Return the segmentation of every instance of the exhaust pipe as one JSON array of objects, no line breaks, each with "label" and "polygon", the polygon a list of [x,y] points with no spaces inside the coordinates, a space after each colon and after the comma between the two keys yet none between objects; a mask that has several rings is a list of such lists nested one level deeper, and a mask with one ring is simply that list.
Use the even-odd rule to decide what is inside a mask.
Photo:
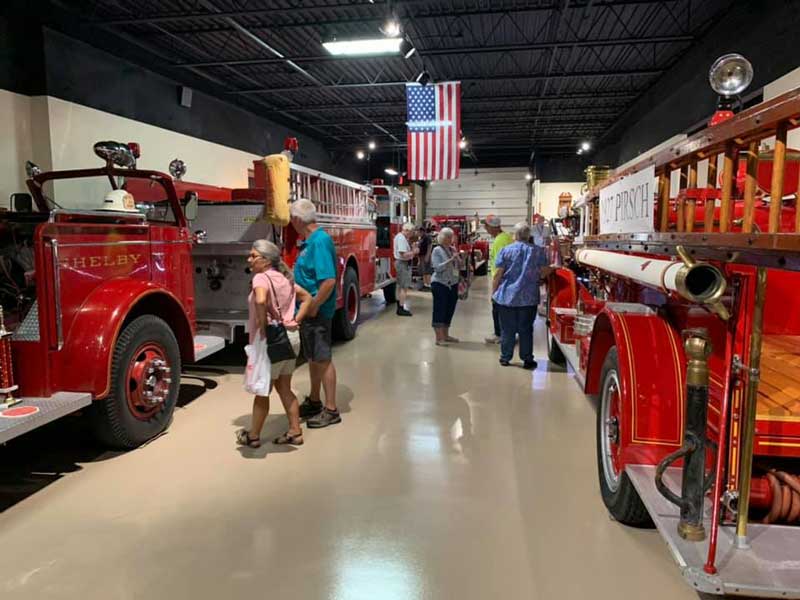
[{"label": "exhaust pipe", "polygon": [[665,291],[673,291],[691,302],[706,305],[725,321],[731,316],[721,301],[727,286],[724,274],[713,265],[696,261],[679,245],[677,251],[682,261],[677,261],[654,259],[615,252],[583,248],[576,251],[575,258],[579,264],[595,267],[635,281],[643,285]]}]

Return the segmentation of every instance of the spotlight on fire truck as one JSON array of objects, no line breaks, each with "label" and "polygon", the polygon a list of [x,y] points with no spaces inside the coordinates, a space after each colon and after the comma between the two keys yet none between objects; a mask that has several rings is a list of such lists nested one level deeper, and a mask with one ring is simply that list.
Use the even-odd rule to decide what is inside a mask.
[{"label": "spotlight on fire truck", "polygon": [[95,143],[93,148],[96,155],[105,160],[109,168],[113,165],[128,168],[136,168],[136,159],[131,149],[127,144],[111,141],[103,141]]},{"label": "spotlight on fire truck", "polygon": [[734,99],[749,86],[753,78],[753,68],[749,61],[739,54],[734,53],[721,56],[714,62],[709,71],[709,81],[712,88],[719,96],[716,110],[710,122],[711,127],[727,120],[733,116]]},{"label": "spotlight on fire truck", "polygon": [[709,81],[712,88],[717,94],[730,98],[743,92],[750,84],[753,78],[753,69],[751,63],[740,54],[732,53],[719,57],[713,64],[709,72]]},{"label": "spotlight on fire truck", "polygon": [[186,164],[180,159],[177,158],[172,160],[169,164],[169,171],[173,178],[180,181],[187,171],[188,170]]}]

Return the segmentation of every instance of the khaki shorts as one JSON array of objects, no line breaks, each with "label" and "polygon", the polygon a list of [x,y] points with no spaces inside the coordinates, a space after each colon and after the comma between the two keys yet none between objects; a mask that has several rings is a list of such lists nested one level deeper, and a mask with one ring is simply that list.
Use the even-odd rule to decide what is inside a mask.
[{"label": "khaki shorts", "polygon": [[409,289],[412,284],[411,267],[409,261],[395,260],[396,277],[397,287],[400,289]]},{"label": "khaki shorts", "polygon": [[[292,374],[296,367],[297,358],[278,362],[271,365],[271,379],[274,380],[281,376]],[[300,338],[299,331],[287,331],[288,336],[295,354],[299,356],[300,348]]]}]

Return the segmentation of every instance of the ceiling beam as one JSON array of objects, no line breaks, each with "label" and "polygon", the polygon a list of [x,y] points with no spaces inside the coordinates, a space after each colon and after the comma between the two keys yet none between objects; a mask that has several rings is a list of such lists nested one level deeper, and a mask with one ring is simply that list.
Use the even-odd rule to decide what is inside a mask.
[{"label": "ceiling beam", "polygon": [[[498,52],[512,52],[562,48],[563,47],[600,47],[666,43],[689,43],[694,42],[695,38],[689,35],[678,35],[674,36],[660,36],[641,38],[619,38],[573,41],[539,42],[534,43],[453,47],[425,49],[417,49],[423,57],[471,54],[482,54]],[[181,68],[201,68],[227,66],[249,66],[285,63],[286,58],[275,58],[256,57],[245,59],[175,63],[170,66]],[[308,56],[290,57],[294,63],[312,62],[329,62],[352,61],[354,57],[325,55]],[[401,55],[359,57],[354,60],[382,60],[394,58],[403,59]]]},{"label": "ceiling beam", "polygon": [[[273,9],[252,9],[229,11],[203,12],[174,12],[126,18],[101,19],[92,22],[99,25],[124,25],[181,21],[211,20],[220,18],[261,17],[273,20],[285,17],[300,19],[271,25],[270,29],[278,29],[294,27],[319,27],[343,24],[381,24],[385,19],[385,13],[388,2],[350,2],[345,5],[334,6],[328,5],[308,6],[300,8]],[[437,10],[424,9],[427,2],[415,2],[406,0],[395,8],[398,18],[418,21],[422,20],[470,16],[509,15],[551,11],[557,7],[558,2],[548,5],[537,4],[527,6],[501,7],[445,8]],[[342,15],[337,18],[323,18],[315,20],[307,16],[324,11],[325,15],[339,8],[350,9],[358,8],[377,9],[378,14],[369,17]],[[601,2],[596,2],[592,5],[597,8],[631,5],[644,5],[661,4],[664,0],[608,0]],[[584,9],[585,3],[576,3],[570,9]],[[416,4],[424,8],[415,10],[412,6]]]},{"label": "ceiling beam", "polygon": [[[329,89],[323,81],[319,79],[314,75],[284,56],[281,52],[269,44],[259,36],[255,34],[231,17],[226,17],[225,20],[227,22],[250,42],[258,47],[283,60],[286,65],[300,74],[316,88],[321,89]],[[383,128],[380,124],[376,123],[358,110],[354,109],[355,114],[362,118],[366,123],[394,138],[393,134]],[[210,0],[198,0],[201,4],[214,13],[220,12]],[[349,104],[345,99],[333,94],[334,98],[340,102],[346,108]]]},{"label": "ceiling beam", "polygon": [[[626,91],[607,91],[599,90],[593,93],[587,93],[567,94],[548,96],[541,99],[547,102],[558,102],[566,100],[593,100],[605,102],[613,100],[620,100],[618,104],[623,105],[639,96],[639,94]],[[462,97],[462,106],[467,105],[518,102],[539,102],[539,97],[513,96],[503,95],[505,96],[492,96]],[[400,102],[373,102],[351,103],[348,107],[363,109],[397,109],[406,107],[406,101]],[[325,112],[332,110],[341,110],[346,108],[339,104],[327,104],[298,107],[292,107],[293,110],[309,113]],[[567,107],[577,109],[579,107]]]},{"label": "ceiling beam", "polygon": [[[629,69],[625,70],[612,70],[546,74],[542,73],[536,74],[516,74],[469,77],[452,76],[449,80],[458,81],[463,83],[509,81],[534,81],[552,79],[566,79],[600,77],[629,77],[658,75],[664,71],[661,69]],[[360,82],[327,84],[323,86],[298,86],[248,89],[230,91],[229,94],[239,95],[244,94],[272,94],[317,89],[349,89],[405,86],[410,81],[391,81],[389,82]]]}]

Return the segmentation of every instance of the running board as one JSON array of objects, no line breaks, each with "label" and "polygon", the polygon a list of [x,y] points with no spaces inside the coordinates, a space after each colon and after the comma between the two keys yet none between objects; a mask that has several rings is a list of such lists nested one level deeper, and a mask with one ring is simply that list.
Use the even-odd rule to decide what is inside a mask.
[{"label": "running board", "polygon": [[199,361],[221,350],[225,347],[225,340],[222,336],[202,335],[198,335],[194,337],[195,362]]},{"label": "running board", "polygon": [[[699,592],[711,594],[774,598],[789,598],[800,599],[800,562],[797,558],[800,545],[800,527],[760,524],[751,522],[748,526],[749,549],[738,549],[735,544],[735,526],[720,526],[716,564],[719,573],[712,575],[703,571],[708,549],[708,536],[701,542],[689,542],[678,536],[679,509],[662,497],[655,486],[655,467],[642,465],[626,466],[626,471],[661,535],[666,542],[686,581]],[[682,469],[673,467],[666,470],[663,481],[673,490],[680,491]],[[711,503],[706,497],[704,525],[708,534],[711,528],[710,521]]]},{"label": "running board", "polygon": [[579,366],[579,358],[574,344],[564,344],[559,341],[556,336],[546,332],[547,335],[551,335],[552,341],[557,344],[562,353],[565,357],[567,362],[574,372],[574,376],[583,391],[585,388],[585,378],[581,373]]},{"label": "running board", "polygon": [[22,401],[0,412],[0,443],[6,443],[12,439],[57,419],[72,413],[91,404],[92,396],[88,393],[60,392],[48,398],[22,398]]}]

